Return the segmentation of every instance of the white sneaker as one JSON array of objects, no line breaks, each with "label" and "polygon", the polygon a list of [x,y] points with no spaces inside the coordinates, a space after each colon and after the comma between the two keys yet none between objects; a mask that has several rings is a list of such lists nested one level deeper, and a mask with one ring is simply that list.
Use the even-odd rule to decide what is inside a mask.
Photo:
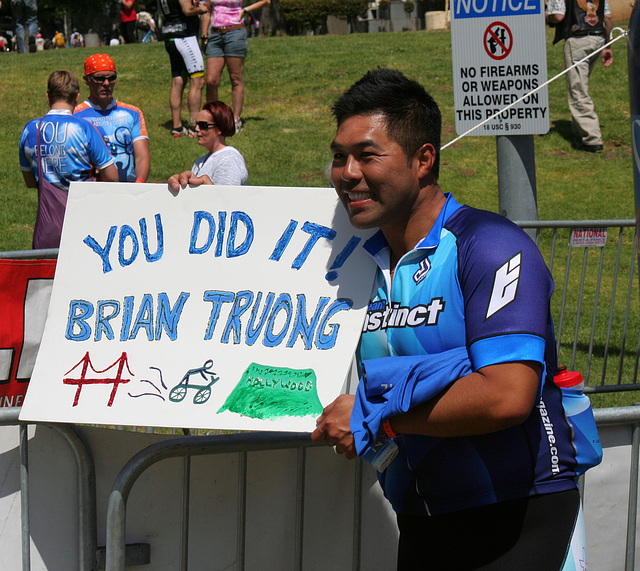
[{"label": "white sneaker", "polygon": [[242,132],[243,130],[243,123],[241,119],[242,118],[236,117],[234,119],[235,128],[235,132],[238,133]]}]

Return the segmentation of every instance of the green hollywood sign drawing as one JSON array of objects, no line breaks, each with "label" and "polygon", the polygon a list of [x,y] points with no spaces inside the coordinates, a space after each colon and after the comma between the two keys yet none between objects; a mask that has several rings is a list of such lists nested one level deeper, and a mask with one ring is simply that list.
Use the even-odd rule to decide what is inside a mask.
[{"label": "green hollywood sign drawing", "polygon": [[290,416],[299,417],[322,414],[323,407],[318,397],[316,384],[317,380],[315,372],[311,369],[295,369],[262,365],[255,363],[251,363],[244,372],[240,380],[218,412],[229,411],[253,418],[262,419],[273,419]]}]

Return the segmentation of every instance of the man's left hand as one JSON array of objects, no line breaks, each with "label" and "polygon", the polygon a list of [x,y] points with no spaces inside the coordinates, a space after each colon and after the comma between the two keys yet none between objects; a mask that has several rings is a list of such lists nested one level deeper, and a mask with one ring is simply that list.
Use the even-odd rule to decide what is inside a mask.
[{"label": "man's left hand", "polygon": [[612,64],[613,58],[612,48],[605,48],[602,52],[601,56],[602,62],[605,67],[609,67]]}]

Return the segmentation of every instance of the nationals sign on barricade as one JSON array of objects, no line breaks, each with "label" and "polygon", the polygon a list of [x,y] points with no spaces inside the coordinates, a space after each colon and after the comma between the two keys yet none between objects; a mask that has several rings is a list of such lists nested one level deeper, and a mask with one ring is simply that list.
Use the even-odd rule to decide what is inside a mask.
[{"label": "nationals sign on barricade", "polygon": [[332,189],[203,186],[174,193],[165,185],[139,184],[72,183],[70,191],[50,309],[41,346],[20,420],[223,429],[311,431],[321,410],[340,393],[358,341],[372,285],[374,265],[361,246],[371,232],[355,231]]},{"label": "nationals sign on barricade", "polygon": [[44,327],[56,264],[56,260],[0,260],[0,311],[2,315],[0,322],[0,407],[21,406],[33,369]]}]

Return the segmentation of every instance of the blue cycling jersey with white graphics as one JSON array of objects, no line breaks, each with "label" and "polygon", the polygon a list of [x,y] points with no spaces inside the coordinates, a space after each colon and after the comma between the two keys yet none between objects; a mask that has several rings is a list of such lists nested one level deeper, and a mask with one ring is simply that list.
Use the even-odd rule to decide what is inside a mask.
[{"label": "blue cycling jersey with white graphics", "polygon": [[[415,391],[419,383],[430,383],[429,367],[433,367],[434,383],[439,383],[446,368],[451,367],[453,383],[461,374],[449,361],[465,361],[473,371],[492,364],[519,361],[536,361],[544,366],[535,407],[525,423],[488,435],[440,438],[406,435],[398,438],[399,454],[378,478],[396,513],[423,516],[455,511],[523,497],[575,488],[575,456],[570,427],[563,410],[560,391],[552,380],[556,365],[553,328],[549,306],[554,283],[536,246],[523,231],[502,216],[460,205],[450,194],[430,233],[398,262],[390,288],[389,248],[381,232],[373,236],[364,247],[378,264],[375,286],[363,329],[358,358],[363,376],[358,398],[362,398],[367,386],[374,392],[394,384],[394,379],[404,383],[402,398]],[[388,406],[378,393],[365,407]],[[352,429],[362,420],[352,418]]]},{"label": "blue cycling jersey with white graphics", "polygon": [[75,108],[74,115],[91,122],[102,135],[112,155],[119,174],[118,181],[123,182],[135,182],[136,178],[133,143],[140,139],[148,139],[148,135],[144,116],[139,108],[113,99],[111,103],[104,110],[87,99]]},{"label": "blue cycling jersey with white graphics", "polygon": [[40,151],[42,176],[50,183],[63,190],[68,191],[70,182],[87,180],[95,174],[95,169],[101,170],[107,167],[113,160],[97,130],[89,123],[72,115],[69,110],[51,110],[43,118],[30,121],[23,130],[19,145],[19,160],[22,171],[31,171],[39,181],[38,166],[36,156],[36,150],[38,139],[38,129],[40,125]]}]

